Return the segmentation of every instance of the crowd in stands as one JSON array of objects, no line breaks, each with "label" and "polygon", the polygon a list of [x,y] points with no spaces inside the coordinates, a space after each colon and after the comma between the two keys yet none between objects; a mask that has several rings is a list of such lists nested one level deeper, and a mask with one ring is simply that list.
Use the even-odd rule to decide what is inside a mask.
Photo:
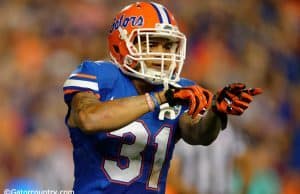
[{"label": "crowd in stands", "polygon": [[[201,191],[196,182],[187,181],[184,175],[185,160],[179,150],[174,157],[176,168],[172,168],[168,190],[169,194],[197,193],[202,194],[258,194],[264,193],[281,194],[300,194],[300,32],[300,1],[296,0],[183,0],[162,0],[157,1],[165,5],[173,12],[188,40],[187,58],[183,75],[216,92],[220,88],[229,83],[238,81],[254,87],[261,87],[264,91],[242,117],[230,117],[230,125],[234,134],[238,135],[243,143],[243,149],[226,158],[227,165],[232,165],[230,179],[230,193],[209,190]],[[68,0],[53,1],[25,0],[0,0],[0,164],[0,189],[23,187],[50,189],[71,189],[73,178],[72,146],[64,122],[64,118],[67,108],[63,101],[62,85],[72,70],[84,60],[109,60],[106,38],[115,14],[123,7],[133,1],[85,0],[72,1]],[[233,138],[228,144],[239,144]],[[212,170],[216,177],[218,172]],[[218,184],[209,186],[215,188]]]}]

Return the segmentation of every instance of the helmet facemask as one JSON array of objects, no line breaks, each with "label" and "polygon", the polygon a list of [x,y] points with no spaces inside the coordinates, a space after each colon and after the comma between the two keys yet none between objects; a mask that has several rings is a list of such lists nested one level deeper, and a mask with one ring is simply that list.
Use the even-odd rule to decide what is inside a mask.
[{"label": "helmet facemask", "polygon": [[[125,41],[128,52],[124,59],[124,63],[121,68],[123,72],[129,75],[143,79],[153,84],[170,84],[175,83],[180,80],[180,75],[185,58],[186,40],[185,35],[178,31],[177,27],[169,24],[162,24],[158,23],[154,28],[140,28],[134,29],[127,37],[127,31],[119,27],[120,37]],[[153,51],[151,47],[155,44],[161,43],[165,48],[161,51]]]}]

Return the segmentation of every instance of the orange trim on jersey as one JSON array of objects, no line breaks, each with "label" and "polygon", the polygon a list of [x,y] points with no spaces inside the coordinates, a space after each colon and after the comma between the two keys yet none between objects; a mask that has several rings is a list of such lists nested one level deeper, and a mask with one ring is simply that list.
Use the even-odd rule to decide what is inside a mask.
[{"label": "orange trim on jersey", "polygon": [[69,94],[80,91],[81,90],[68,89],[66,90],[64,90],[64,94]]},{"label": "orange trim on jersey", "polygon": [[96,79],[96,76],[88,75],[89,74],[85,74],[79,73],[81,74],[75,74],[74,78],[75,77],[79,77],[92,79]]}]

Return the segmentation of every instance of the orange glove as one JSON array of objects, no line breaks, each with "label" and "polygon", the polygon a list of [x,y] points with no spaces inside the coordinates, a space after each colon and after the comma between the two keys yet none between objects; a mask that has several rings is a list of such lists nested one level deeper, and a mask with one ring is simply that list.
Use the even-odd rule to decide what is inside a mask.
[{"label": "orange glove", "polygon": [[183,105],[184,104],[188,104],[189,108],[188,114],[192,116],[192,118],[194,118],[200,113],[202,114],[208,109],[212,102],[212,97],[213,97],[212,93],[208,90],[196,85],[191,86],[182,88],[168,89],[165,94],[167,101],[171,107],[179,104]]},{"label": "orange glove", "polygon": [[241,83],[232,83],[225,87],[221,90],[217,92],[218,93],[214,96],[214,100],[212,108],[216,112],[235,115],[240,115],[247,109],[249,105],[253,100],[253,96],[263,93],[261,88],[250,88],[246,89],[246,85]]}]

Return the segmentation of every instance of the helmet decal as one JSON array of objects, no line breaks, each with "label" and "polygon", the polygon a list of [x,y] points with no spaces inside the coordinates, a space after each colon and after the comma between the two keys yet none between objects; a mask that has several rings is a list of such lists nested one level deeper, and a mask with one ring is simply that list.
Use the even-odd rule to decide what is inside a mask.
[{"label": "helmet decal", "polygon": [[116,30],[120,27],[126,28],[129,24],[130,25],[133,27],[138,26],[142,27],[144,23],[144,19],[143,16],[136,16],[124,17],[124,15],[123,15],[118,19],[114,18],[114,21],[111,28],[110,33],[115,30]]}]

